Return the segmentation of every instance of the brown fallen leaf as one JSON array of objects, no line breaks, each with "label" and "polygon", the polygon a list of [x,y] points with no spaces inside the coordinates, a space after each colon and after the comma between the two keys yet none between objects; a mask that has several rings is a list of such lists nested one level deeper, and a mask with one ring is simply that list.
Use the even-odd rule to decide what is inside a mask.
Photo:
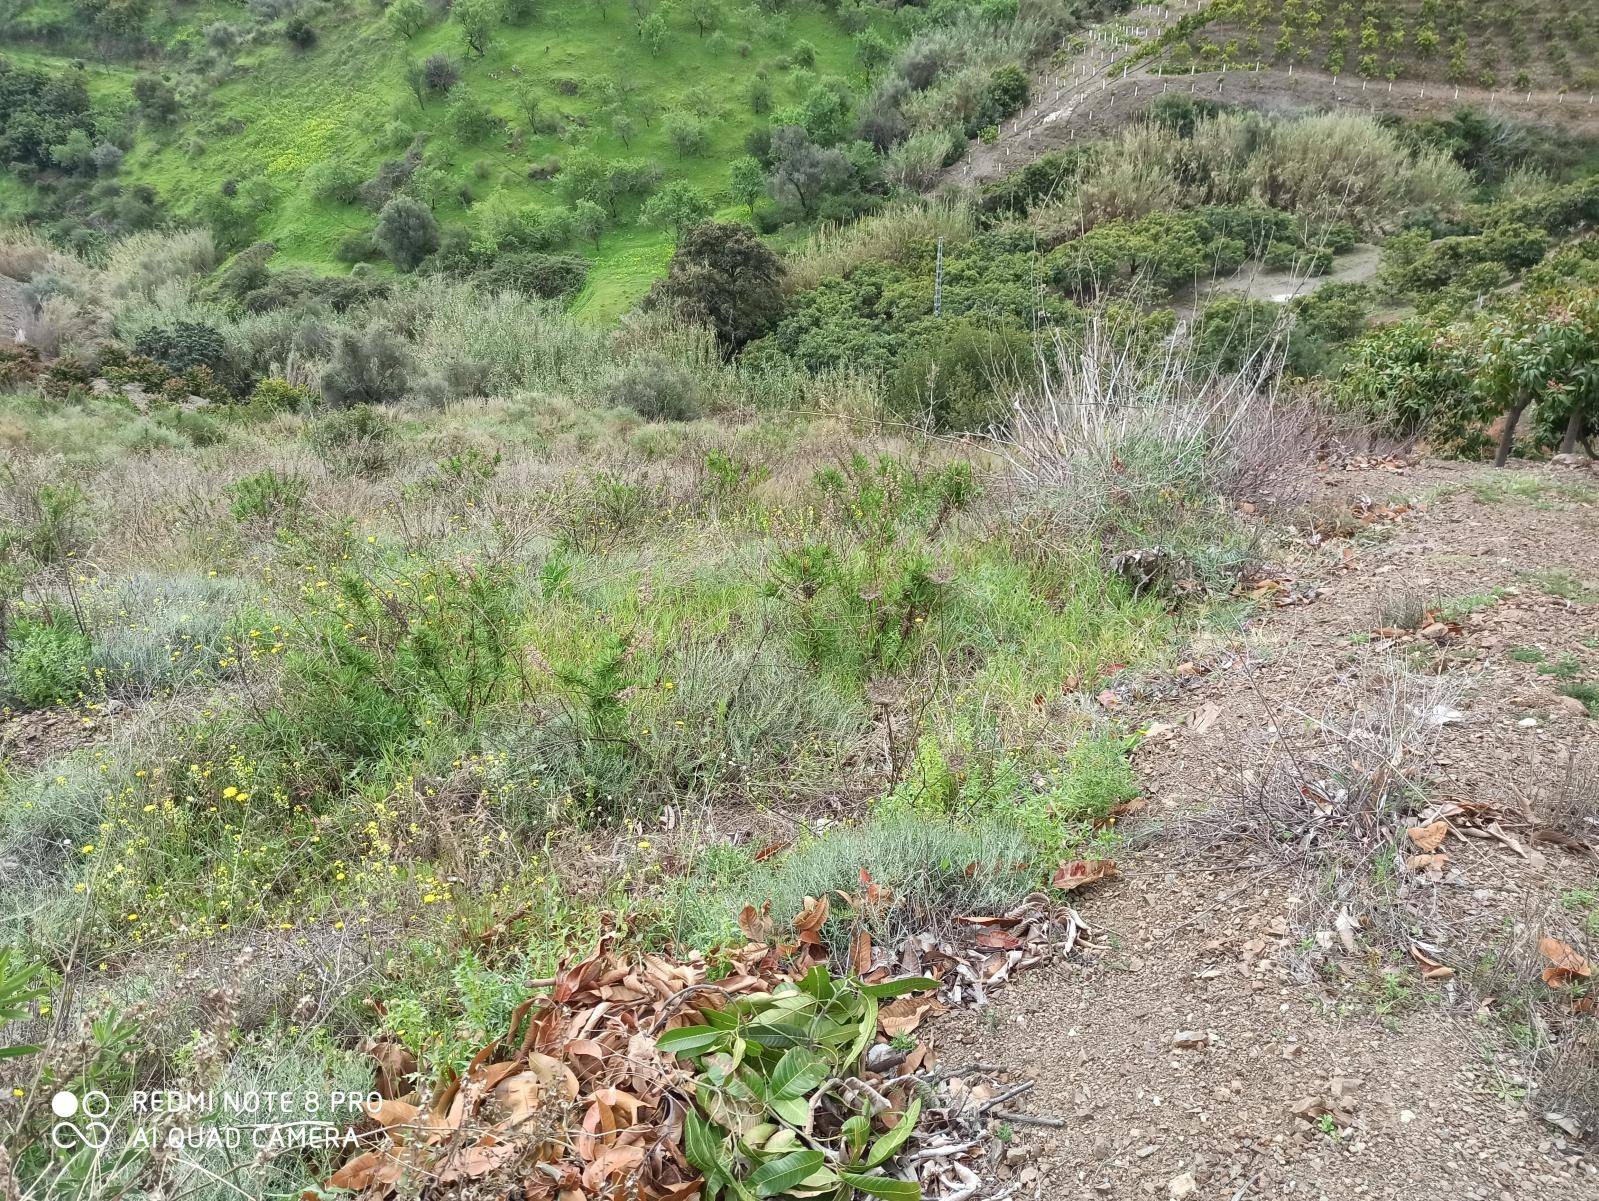
[{"label": "brown fallen leaf", "polygon": [[819,899],[806,896],[800,912],[794,919],[793,924],[796,930],[805,933],[816,933],[825,922],[829,914],[829,903],[825,896]]},{"label": "brown fallen leaf", "polygon": [[864,927],[859,927],[852,936],[849,949],[849,958],[852,971],[857,975],[863,975],[870,971],[872,966],[872,938],[870,932]]},{"label": "brown fallen leaf", "polygon": [[986,930],[977,936],[974,943],[977,947],[989,950],[1012,950],[1023,946],[1022,941],[1014,935],[1001,930]]},{"label": "brown fallen leaf", "polygon": [[366,1048],[367,1052],[376,1063],[375,1089],[381,1098],[397,1098],[405,1095],[411,1091],[410,1081],[417,1069],[416,1057],[402,1044],[389,1038],[370,1043]]},{"label": "brown fallen leaf", "polygon": [[1051,884],[1062,891],[1071,891],[1097,882],[1115,877],[1117,873],[1115,861],[1111,859],[1075,860],[1061,864],[1052,877]]},{"label": "brown fallen leaf", "polygon": [[1548,936],[1544,936],[1539,939],[1538,949],[1543,956],[1550,961],[1550,966],[1542,970],[1541,977],[1549,987],[1557,987],[1591,977],[1593,970],[1587,959],[1567,944]]},{"label": "brown fallen leaf", "polygon": [[1220,716],[1221,712],[1220,707],[1213,702],[1207,702],[1193,713],[1190,720],[1195,733],[1202,735],[1206,734]]},{"label": "brown fallen leaf", "polygon": [[419,1109],[416,1105],[393,1099],[383,1099],[376,1103],[369,1103],[364,1106],[366,1114],[384,1128],[407,1124],[415,1119]]},{"label": "brown fallen leaf", "polygon": [[879,1027],[885,1035],[891,1038],[914,1031],[926,1018],[947,1012],[948,1007],[933,997],[921,997],[903,996],[881,1006],[878,1013]]},{"label": "brown fallen leaf", "polygon": [[1454,970],[1438,961],[1426,952],[1421,949],[1419,945],[1412,943],[1409,953],[1420,969],[1422,976],[1426,979],[1435,980],[1449,978],[1454,974]]},{"label": "brown fallen leaf", "polygon": [[1097,831],[1114,825],[1123,818],[1141,811],[1147,807],[1147,799],[1141,796],[1116,803],[1103,817],[1095,819],[1092,827]]},{"label": "brown fallen leaf", "polygon": [[1449,830],[1447,822],[1439,820],[1426,825],[1407,830],[1407,835],[1411,841],[1420,851],[1429,854],[1437,850],[1444,840]]},{"label": "brown fallen leaf", "polygon": [[753,943],[766,943],[770,941],[774,928],[774,924],[770,917],[771,900],[766,900],[758,911],[753,904],[746,904],[741,911],[738,920],[741,932]]}]

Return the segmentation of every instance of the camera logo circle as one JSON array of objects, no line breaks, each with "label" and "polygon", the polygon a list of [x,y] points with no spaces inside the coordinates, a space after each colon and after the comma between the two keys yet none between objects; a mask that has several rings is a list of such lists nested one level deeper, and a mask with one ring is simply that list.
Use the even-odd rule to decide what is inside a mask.
[{"label": "camera logo circle", "polygon": [[[51,1142],[58,1149],[69,1150],[79,1147],[98,1149],[106,1145],[110,1137],[110,1126],[99,1120],[108,1114],[110,1106],[109,1097],[101,1090],[90,1090],[81,1096],[62,1090],[52,1096],[50,1104],[52,1113],[61,1120],[51,1128]],[[71,1120],[76,1117],[87,1119],[75,1122]]]}]

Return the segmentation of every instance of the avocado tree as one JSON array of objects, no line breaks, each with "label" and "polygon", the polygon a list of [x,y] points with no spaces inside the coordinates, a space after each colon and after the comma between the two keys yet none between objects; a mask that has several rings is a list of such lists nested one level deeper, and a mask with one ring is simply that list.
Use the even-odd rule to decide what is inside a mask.
[{"label": "avocado tree", "polygon": [[1492,413],[1503,415],[1504,421],[1494,461],[1496,466],[1506,465],[1519,421],[1529,407],[1547,408],[1567,419],[1563,445],[1569,450],[1589,427],[1599,395],[1599,290],[1590,288],[1574,293],[1522,296],[1488,319],[1483,332],[1481,364],[1473,389]]}]

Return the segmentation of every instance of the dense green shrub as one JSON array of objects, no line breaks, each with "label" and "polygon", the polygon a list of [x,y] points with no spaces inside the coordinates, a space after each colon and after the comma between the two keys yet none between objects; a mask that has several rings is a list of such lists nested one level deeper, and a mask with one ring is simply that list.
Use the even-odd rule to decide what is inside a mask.
[{"label": "dense green shrub", "polygon": [[1413,318],[1378,328],[1354,344],[1336,388],[1341,401],[1382,426],[1406,436],[1426,432],[1440,447],[1480,444],[1479,426],[1484,415],[1473,399],[1469,387],[1469,350],[1460,332],[1421,318]]},{"label": "dense green shrub", "polygon": [[588,261],[576,255],[525,253],[498,255],[489,267],[476,273],[475,278],[483,288],[494,291],[509,289],[527,296],[558,299],[577,294],[585,284],[589,266]]},{"label": "dense green shrub", "polygon": [[6,655],[0,662],[0,680],[8,702],[30,709],[74,701],[90,683],[89,666],[92,647],[89,639],[78,631],[69,614],[49,613],[41,616],[18,619],[10,629]]},{"label": "dense green shrub", "polygon": [[307,444],[331,472],[349,471],[378,472],[391,467],[397,454],[395,421],[382,412],[363,405],[330,414],[306,426],[304,436]]},{"label": "dense green shrub", "polygon": [[1007,331],[1007,336],[1080,323],[1082,310],[1053,290],[1040,290],[1036,237],[1028,230],[1006,229],[988,232],[945,250],[941,319],[933,316],[936,247],[930,242],[914,248],[896,262],[869,261],[790,300],[788,312],[771,337],[774,347],[813,372],[836,367],[882,373],[892,369],[904,354],[939,341],[946,322],[967,316],[987,329]]},{"label": "dense green shrub", "polygon": [[1246,259],[1250,248],[1244,239],[1219,230],[1213,224],[1185,213],[1155,212],[1134,220],[1118,219],[1105,222],[1053,250],[1047,260],[1051,281],[1070,294],[1090,295],[1100,291],[1114,291],[1127,286],[1152,289],[1161,296],[1182,285],[1236,270]]},{"label": "dense green shrub", "polygon": [[296,385],[277,377],[264,377],[256,383],[249,397],[250,404],[264,411],[297,411],[306,409],[316,401],[316,393],[311,389]]},{"label": "dense green shrub", "polygon": [[97,131],[91,102],[81,74],[75,72],[51,73],[16,65],[0,57],[0,162],[46,167],[52,165],[52,147],[66,143],[75,132],[88,141]]},{"label": "dense green shrub", "polygon": [[172,373],[180,374],[194,367],[205,366],[215,371],[222,365],[226,352],[226,343],[222,333],[213,326],[191,321],[180,321],[168,326],[148,326],[134,337],[133,352],[158,362]]},{"label": "dense green shrub", "polygon": [[1018,112],[1029,100],[1029,86],[1025,70],[1014,64],[1005,64],[995,69],[988,80],[980,110],[968,120],[967,136],[975,136],[981,128],[1001,122]]},{"label": "dense green shrub", "polygon": [[1006,423],[1013,391],[1037,379],[1037,353],[1030,334],[1021,329],[980,325],[969,318],[956,318],[942,324],[936,336],[924,338],[905,350],[883,381],[883,402],[888,411],[906,420],[924,420],[940,432],[984,432]]},{"label": "dense green shrub", "polygon": [[1088,160],[1090,152],[1085,148],[1076,148],[1063,152],[1051,152],[1033,160],[999,180],[982,185],[978,194],[977,206],[985,221],[992,222],[1025,215],[1040,202],[1059,198],[1066,194]]},{"label": "dense green shrub", "polygon": [[268,469],[241,477],[223,490],[230,502],[229,513],[240,525],[252,525],[274,530],[295,525],[302,514],[309,484],[303,478],[290,474]]},{"label": "dense green shrub", "polygon": [[783,313],[782,264],[747,226],[706,221],[691,228],[680,237],[666,276],[655,284],[645,301],[645,308],[673,306],[689,319],[701,322],[713,330],[725,354],[732,355],[753,339],[771,330]]}]

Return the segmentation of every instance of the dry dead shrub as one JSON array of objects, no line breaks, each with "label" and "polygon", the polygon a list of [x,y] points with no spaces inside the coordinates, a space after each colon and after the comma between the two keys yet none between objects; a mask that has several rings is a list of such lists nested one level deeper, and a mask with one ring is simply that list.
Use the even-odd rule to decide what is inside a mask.
[{"label": "dry dead shrub", "polygon": [[25,316],[20,327],[23,342],[32,346],[45,358],[54,358],[62,354],[87,351],[103,338],[106,331],[104,316],[64,296],[48,296],[35,311]]},{"label": "dry dead shrub", "polygon": [[1569,758],[1562,772],[1533,802],[1533,812],[1540,824],[1594,848],[1599,848],[1599,754],[1579,751]]},{"label": "dry dead shrub", "polygon": [[36,237],[24,229],[0,229],[0,275],[19,281],[26,281],[36,273],[51,265],[60,257],[43,238]]},{"label": "dry dead shrub", "polygon": [[1044,351],[1039,385],[1013,397],[1011,426],[998,445],[1021,481],[1028,486],[1056,489],[1101,481],[1108,475],[1124,476],[1122,487],[1140,485],[1126,468],[1144,458],[1161,467],[1156,476],[1144,482],[1149,488],[1170,488],[1179,476],[1184,486],[1235,500],[1257,500],[1299,492],[1314,446],[1314,421],[1303,405],[1284,399],[1279,384],[1286,328],[1267,340],[1234,372],[1200,366],[1192,339],[1179,335],[1152,346],[1139,336],[1131,318],[1118,317],[1096,304],[1079,336],[1056,333],[1053,346]]},{"label": "dry dead shrub", "polygon": [[1599,1140],[1599,1017],[1589,1012],[1573,1017],[1563,1037],[1547,1052],[1534,1102],[1547,1118],[1569,1132],[1574,1128],[1580,1137],[1590,1142]]},{"label": "dry dead shrub", "polygon": [[1439,730],[1453,708],[1456,685],[1447,678],[1418,676],[1391,658],[1347,676],[1332,689],[1308,683],[1300,699],[1255,692],[1260,716],[1252,742],[1238,759],[1243,765],[1236,786],[1218,806],[1189,822],[1188,833],[1202,845],[1243,844],[1262,857],[1303,875],[1304,923],[1328,950],[1354,951],[1361,942],[1403,954],[1436,911],[1433,884],[1406,864],[1406,830],[1424,803],[1425,769],[1436,748]]}]

